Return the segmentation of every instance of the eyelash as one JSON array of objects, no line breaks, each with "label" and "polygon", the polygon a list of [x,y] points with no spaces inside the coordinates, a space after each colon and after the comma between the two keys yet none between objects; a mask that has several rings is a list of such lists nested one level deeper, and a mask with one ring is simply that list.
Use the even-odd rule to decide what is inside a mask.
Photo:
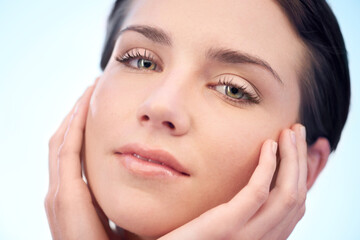
[{"label": "eyelash", "polygon": [[[232,78],[228,80],[227,76],[219,79],[218,83],[215,87],[214,85],[210,87],[216,91],[218,90],[214,89],[218,86],[227,86],[236,88],[243,93],[246,99],[240,98],[239,99],[233,98],[225,94],[221,93],[227,100],[232,102],[232,104],[240,105],[247,104],[256,104],[260,103],[261,99],[257,94],[251,93],[248,91],[246,86],[244,85],[241,86],[232,82]],[[132,49],[124,54],[116,57],[116,60],[121,63],[126,65],[128,67],[136,70],[145,71],[162,71],[160,70],[156,70],[142,69],[130,65],[130,61],[137,59],[142,59],[147,60],[153,62],[156,66],[156,68],[161,68],[155,60],[154,62],[154,57],[151,52],[144,49],[140,49],[145,53],[141,53],[139,49]]]},{"label": "eyelash", "polygon": [[[246,86],[245,85],[241,85],[241,86],[232,82],[232,78],[230,79],[226,79],[228,78],[224,77],[220,79],[219,78],[218,84],[217,86],[221,85],[226,86],[233,87],[238,89],[245,95],[246,99],[238,99],[229,97],[228,95],[222,94],[226,99],[236,104],[259,104],[261,101],[261,99],[257,94],[251,93],[248,91]],[[215,89],[216,86],[212,86],[211,88]]]},{"label": "eyelash", "polygon": [[157,66],[155,67],[160,68],[159,64],[155,61],[154,62],[154,57],[151,52],[146,50],[147,49],[141,49],[144,53],[142,53],[141,54],[140,49],[133,49],[124,54],[116,57],[116,61],[120,62],[120,63],[124,64],[128,67],[138,70],[143,71],[161,71],[161,69],[157,70],[140,69],[129,65],[130,61],[137,59],[142,59],[147,60],[152,62]]}]

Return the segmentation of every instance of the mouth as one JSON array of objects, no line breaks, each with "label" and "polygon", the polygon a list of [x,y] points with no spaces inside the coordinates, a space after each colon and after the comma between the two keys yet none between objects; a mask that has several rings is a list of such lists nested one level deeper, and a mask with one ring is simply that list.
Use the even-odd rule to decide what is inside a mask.
[{"label": "mouth", "polygon": [[117,156],[124,167],[133,174],[138,175],[149,177],[186,177],[190,176],[189,171],[178,162],[176,158],[169,153],[163,150],[159,149],[153,149],[137,144],[129,144],[124,146],[123,146],[115,151],[115,155]]},{"label": "mouth", "polygon": [[133,155],[132,153],[133,156],[144,161],[145,161],[157,164],[164,165],[166,165],[162,162],[146,158],[143,157],[139,155],[134,153]]}]

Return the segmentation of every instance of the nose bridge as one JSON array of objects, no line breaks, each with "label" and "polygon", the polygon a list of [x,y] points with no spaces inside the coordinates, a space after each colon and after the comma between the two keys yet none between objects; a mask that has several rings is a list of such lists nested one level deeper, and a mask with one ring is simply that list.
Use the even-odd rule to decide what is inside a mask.
[{"label": "nose bridge", "polygon": [[177,74],[173,72],[164,77],[160,83],[152,91],[139,107],[137,114],[137,118],[141,125],[152,128],[165,130],[174,135],[181,135],[186,133],[190,127],[190,118],[186,104],[187,93],[186,90],[186,80],[182,79],[185,74]]},{"label": "nose bridge", "polygon": [[186,99],[187,81],[189,81],[189,74],[186,74],[185,71],[173,71],[164,76],[161,81],[157,87],[148,97],[146,101],[150,104],[164,108],[171,106],[171,107],[181,111],[181,108],[185,107]]}]

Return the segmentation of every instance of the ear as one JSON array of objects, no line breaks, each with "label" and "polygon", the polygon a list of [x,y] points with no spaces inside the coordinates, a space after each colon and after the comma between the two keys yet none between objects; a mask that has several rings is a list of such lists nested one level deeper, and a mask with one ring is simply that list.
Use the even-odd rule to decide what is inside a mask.
[{"label": "ear", "polygon": [[317,139],[315,143],[310,146],[308,146],[308,169],[307,182],[307,186],[308,190],[312,187],[318,176],[325,166],[328,160],[331,151],[329,141],[325,138],[321,137]]}]

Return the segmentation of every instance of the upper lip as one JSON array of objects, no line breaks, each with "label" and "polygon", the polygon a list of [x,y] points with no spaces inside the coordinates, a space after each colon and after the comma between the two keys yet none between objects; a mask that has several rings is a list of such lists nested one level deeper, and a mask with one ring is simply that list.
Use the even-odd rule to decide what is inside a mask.
[{"label": "upper lip", "polygon": [[165,150],[152,148],[143,145],[137,144],[126,144],[115,151],[116,154],[132,154],[132,155],[136,154],[144,158],[153,160],[159,162],[172,169],[184,175],[190,176],[188,175],[190,175],[188,170],[179,163],[175,157]]}]

